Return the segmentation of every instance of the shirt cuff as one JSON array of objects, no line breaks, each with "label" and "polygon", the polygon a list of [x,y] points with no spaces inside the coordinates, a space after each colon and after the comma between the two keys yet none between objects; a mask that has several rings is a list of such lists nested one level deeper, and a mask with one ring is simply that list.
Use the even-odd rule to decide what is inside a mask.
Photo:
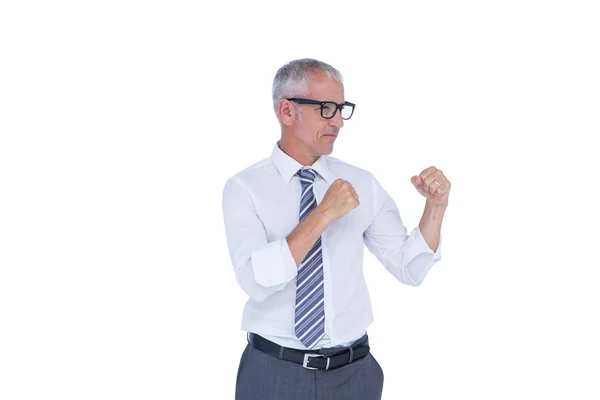
[{"label": "shirt cuff", "polygon": [[419,253],[427,253],[432,255],[432,260],[437,261],[441,259],[442,236],[440,232],[437,250],[434,252],[429,246],[422,235],[422,233],[419,226],[417,226],[410,235],[414,235],[415,240],[415,244],[419,245],[418,246]]},{"label": "shirt cuff", "polygon": [[298,269],[285,238],[283,239],[271,242],[251,252],[251,256],[253,268],[254,276],[257,283],[264,287],[276,286],[290,281],[297,276]]}]

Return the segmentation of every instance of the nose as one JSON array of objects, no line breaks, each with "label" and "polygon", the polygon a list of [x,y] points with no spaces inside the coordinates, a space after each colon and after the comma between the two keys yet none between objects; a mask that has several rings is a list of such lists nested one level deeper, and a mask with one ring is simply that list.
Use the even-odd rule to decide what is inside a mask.
[{"label": "nose", "polygon": [[340,128],[344,126],[344,121],[342,117],[342,111],[338,109],[333,117],[329,120],[329,124],[330,126]]}]

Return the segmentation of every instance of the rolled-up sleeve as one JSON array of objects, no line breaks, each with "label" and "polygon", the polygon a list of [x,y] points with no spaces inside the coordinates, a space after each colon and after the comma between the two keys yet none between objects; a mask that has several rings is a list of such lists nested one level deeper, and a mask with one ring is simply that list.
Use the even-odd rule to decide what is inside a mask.
[{"label": "rolled-up sleeve", "polygon": [[385,268],[401,282],[411,286],[416,286],[420,285],[431,268],[441,257],[442,238],[440,234],[438,247],[435,252],[430,248],[422,235],[418,226],[409,233],[404,225],[395,202],[383,188],[376,178],[372,177],[374,216],[372,222],[363,234],[365,244],[370,252],[383,264]]},{"label": "rolled-up sleeve", "polygon": [[238,283],[251,299],[261,301],[276,292],[282,289],[297,276],[297,267],[285,238],[269,242],[264,226],[257,214],[250,192],[241,180],[234,176],[227,181],[224,187],[222,201],[225,229],[230,257]]}]

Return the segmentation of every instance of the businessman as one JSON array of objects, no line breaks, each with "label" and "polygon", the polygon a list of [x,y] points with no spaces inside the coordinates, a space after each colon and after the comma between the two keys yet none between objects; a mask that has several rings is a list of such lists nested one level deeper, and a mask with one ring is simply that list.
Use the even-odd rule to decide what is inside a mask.
[{"label": "businessman", "polygon": [[281,127],[281,135],[274,145],[271,155],[230,177],[224,185],[222,203],[227,243],[237,282],[248,296],[242,318],[242,329],[247,332],[248,343],[241,356],[236,383],[236,400],[322,400],[345,399],[375,400],[381,398],[384,379],[383,370],[370,351],[367,330],[373,319],[368,290],[363,275],[364,246],[404,285],[419,286],[433,265],[441,259],[441,225],[447,207],[451,184],[441,170],[431,165],[409,179],[425,201],[424,211],[418,226],[409,233],[404,225],[395,202],[371,172],[330,156],[343,124],[353,116],[356,105],[345,100],[342,74],[331,65],[314,59],[302,59],[289,62],[276,72],[272,89],[273,107]]}]

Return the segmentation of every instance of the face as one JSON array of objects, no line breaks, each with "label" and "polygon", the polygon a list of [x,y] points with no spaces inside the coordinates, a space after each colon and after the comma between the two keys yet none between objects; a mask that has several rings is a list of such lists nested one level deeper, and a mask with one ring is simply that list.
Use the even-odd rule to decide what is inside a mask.
[{"label": "face", "polygon": [[[295,139],[303,145],[304,149],[310,156],[314,157],[331,154],[333,150],[333,146],[340,129],[344,124],[340,111],[338,110],[332,119],[326,119],[321,116],[320,105],[302,104],[296,104],[301,112],[302,120],[294,119],[291,133],[294,135]],[[344,91],[343,84],[334,79],[330,79],[323,75],[319,74],[314,76],[309,79],[309,90],[305,98],[320,101],[332,101],[339,104],[344,103]]]}]

